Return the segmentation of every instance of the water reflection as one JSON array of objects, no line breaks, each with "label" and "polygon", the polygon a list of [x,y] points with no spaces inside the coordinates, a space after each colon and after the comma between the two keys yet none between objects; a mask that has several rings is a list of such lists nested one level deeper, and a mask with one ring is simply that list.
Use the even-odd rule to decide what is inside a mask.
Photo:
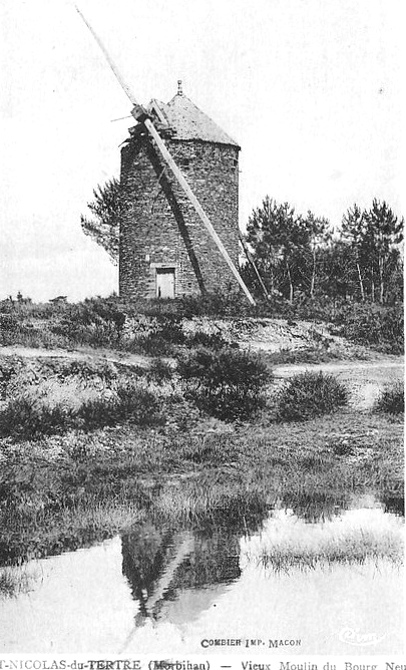
[{"label": "water reflection", "polygon": [[[361,653],[403,652],[402,569],[390,553],[403,536],[403,521],[398,514],[402,507],[397,499],[387,498],[379,503],[370,495],[361,498],[322,496],[315,499],[285,495],[263,521],[257,516],[249,521],[231,513],[228,524],[213,518],[196,528],[181,528],[149,523],[136,525],[124,536],[91,548],[39,561],[36,565],[41,576],[31,591],[0,602],[0,649],[3,653],[20,652],[48,652],[146,653],[151,650],[164,653],[202,653],[201,641],[213,638],[301,638],[301,647],[276,651],[292,654],[354,652],[343,632],[350,630],[373,635],[380,641],[374,648],[358,648]],[[300,570],[299,562],[293,561],[289,570],[275,570],[262,559],[274,555],[277,549],[279,558],[309,556],[323,550],[326,563],[313,562],[309,571]],[[352,563],[336,558],[337,550],[347,552],[364,547],[382,547],[380,554]],[[247,649],[246,653],[271,652],[271,648]],[[362,529],[361,541],[355,545],[358,529]],[[397,513],[385,513],[391,505]],[[230,648],[227,652],[240,652]]]},{"label": "water reflection", "polygon": [[[136,625],[143,625],[147,617],[157,620],[162,618],[164,605],[166,601],[177,601],[181,592],[228,584],[238,579],[241,575],[240,562],[240,538],[242,533],[249,534],[258,530],[258,523],[243,527],[238,523],[230,528],[209,524],[193,530],[175,530],[165,527],[159,528],[151,523],[136,526],[131,532],[122,537],[123,573],[129,582],[133,596],[139,603],[139,610],[136,620]],[[210,599],[205,598],[205,606],[210,606]],[[193,614],[187,613],[189,619]]]},{"label": "water reflection", "polygon": [[[315,497],[285,495],[261,523],[244,524],[240,521],[227,528],[223,525],[207,524],[202,528],[183,530],[158,527],[151,523],[138,526],[122,538],[123,573],[126,577],[138,606],[133,628],[120,651],[131,649],[136,635],[138,645],[142,638],[140,629],[149,623],[148,636],[155,629],[162,632],[168,624],[182,631],[201,630],[202,620],[206,627],[213,628],[212,618],[220,612],[220,604],[227,605],[217,622],[213,635],[233,636],[237,633],[229,628],[234,616],[245,622],[251,615],[252,635],[258,634],[259,622],[266,612],[268,620],[275,620],[280,629],[283,623],[287,636],[293,601],[302,603],[303,608],[312,611],[315,605],[305,598],[314,598],[317,604],[313,616],[319,627],[323,625],[323,611],[327,612],[333,623],[337,620],[345,622],[342,611],[340,579],[352,585],[346,596],[348,606],[345,610],[355,623],[362,622],[363,608],[370,610],[374,601],[369,589],[372,583],[383,607],[390,594],[392,599],[399,583],[403,536],[403,524],[398,515],[385,513],[387,502],[379,504],[371,494],[360,497],[324,495]],[[401,616],[401,601],[393,602],[387,620],[398,621]],[[278,617],[273,618],[263,597],[266,592],[273,602],[276,596]],[[307,622],[304,630],[309,640],[312,636],[311,623]],[[239,598],[231,608],[229,604],[232,594],[239,594]],[[314,574],[311,579],[302,575],[309,567]],[[254,604],[259,606],[259,611],[253,616],[249,613]],[[270,577],[276,571],[280,575],[276,583]]]}]

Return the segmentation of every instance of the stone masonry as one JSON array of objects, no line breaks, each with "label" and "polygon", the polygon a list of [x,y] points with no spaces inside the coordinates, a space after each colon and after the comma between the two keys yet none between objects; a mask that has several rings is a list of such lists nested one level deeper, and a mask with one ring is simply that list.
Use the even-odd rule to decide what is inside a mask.
[{"label": "stone masonry", "polygon": [[[179,296],[208,291],[222,291],[237,286],[234,277],[194,209],[141,124],[130,131],[131,135],[122,150],[121,181],[125,206],[120,229],[119,290],[122,297],[133,299],[140,297],[152,298],[157,296],[157,273],[167,270],[174,273],[174,295]],[[238,162],[239,146],[186,98],[179,93],[168,105],[158,104],[159,117],[154,119],[165,143],[212,223],[234,263],[238,266]]]}]

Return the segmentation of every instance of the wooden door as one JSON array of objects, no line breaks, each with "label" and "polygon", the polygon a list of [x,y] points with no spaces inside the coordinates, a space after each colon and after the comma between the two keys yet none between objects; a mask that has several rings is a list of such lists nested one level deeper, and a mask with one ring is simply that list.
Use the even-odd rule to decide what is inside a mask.
[{"label": "wooden door", "polygon": [[172,268],[157,268],[156,273],[156,294],[158,298],[175,298],[175,270]]}]

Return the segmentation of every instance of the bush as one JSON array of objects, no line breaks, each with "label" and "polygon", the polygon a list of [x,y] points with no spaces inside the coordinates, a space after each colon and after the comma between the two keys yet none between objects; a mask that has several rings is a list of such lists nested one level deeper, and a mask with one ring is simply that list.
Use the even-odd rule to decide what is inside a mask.
[{"label": "bush", "polygon": [[265,404],[263,393],[264,387],[268,383],[270,375],[265,365],[255,356],[249,353],[230,348],[223,348],[214,351],[204,348],[200,348],[179,359],[178,372],[180,376],[186,383],[187,389],[184,397],[191,400],[200,408],[212,416],[228,421],[232,421],[237,419],[246,420]]},{"label": "bush", "polygon": [[16,356],[9,356],[5,357],[2,357],[0,364],[0,400],[6,400],[8,388],[12,380],[16,378],[21,370],[24,366],[24,361]]},{"label": "bush", "polygon": [[6,313],[0,313],[0,345],[5,345],[14,344],[18,337],[19,328],[19,324],[18,320],[15,315]]},{"label": "bush", "polygon": [[7,437],[11,436],[17,439],[33,439],[46,435],[61,433],[68,429],[73,421],[73,410],[59,406],[52,407],[44,406],[38,406],[32,399],[26,398],[17,398],[10,401],[5,409],[0,412],[0,437]]},{"label": "bush", "polygon": [[166,340],[158,333],[152,333],[147,335],[137,337],[125,346],[126,351],[152,357],[171,356],[174,352],[174,346]]},{"label": "bush", "polygon": [[397,305],[389,307],[375,305],[358,304],[341,309],[335,320],[338,326],[339,334],[359,344],[370,345],[388,353],[401,354],[404,350],[404,318],[403,305]]},{"label": "bush", "polygon": [[0,412],[0,437],[12,437],[18,440],[38,439],[46,435],[60,434],[70,430],[79,429],[88,431],[107,426],[113,426],[124,421],[129,421],[138,425],[159,425],[166,422],[160,413],[158,400],[150,391],[129,385],[117,388],[117,396],[111,399],[90,400],[84,403],[77,409],[60,405],[53,406],[41,405],[31,398],[19,398],[11,400],[5,409]]},{"label": "bush", "polygon": [[119,388],[117,393],[118,399],[115,404],[117,408],[115,416],[115,424],[122,420],[127,420],[138,425],[156,425],[166,423],[163,417],[160,413],[160,403],[155,395],[150,391],[130,386],[124,386]]},{"label": "bush", "polygon": [[153,382],[159,383],[168,382],[172,380],[174,375],[174,370],[170,363],[167,362],[160,358],[158,358],[153,360],[146,372],[146,378]]},{"label": "bush", "polygon": [[348,397],[347,389],[333,375],[311,372],[304,372],[293,377],[284,387],[279,395],[277,403],[277,419],[284,421],[303,421],[336,411],[347,403]]},{"label": "bush", "polygon": [[382,393],[376,402],[374,407],[374,411],[380,413],[385,413],[394,415],[404,413],[404,382],[399,382],[390,387],[386,388]]},{"label": "bush", "polygon": [[199,331],[189,336],[186,341],[186,345],[190,348],[201,347],[217,350],[227,346],[235,348],[238,348],[238,343],[233,343],[229,344],[220,334],[216,333],[207,333]]},{"label": "bush", "polygon": [[147,329],[140,333],[136,331],[131,334],[131,339],[124,340],[119,347],[134,353],[140,353],[149,356],[172,356],[176,351],[177,345],[183,345],[187,337],[183,332],[181,319],[159,315],[154,317],[148,325]]},{"label": "bush", "polygon": [[176,305],[176,314],[182,317],[191,318],[198,316],[227,317],[238,317],[248,316],[252,314],[253,309],[248,302],[247,298],[230,283],[228,290],[219,292],[207,292],[203,294],[184,296],[173,301]]}]

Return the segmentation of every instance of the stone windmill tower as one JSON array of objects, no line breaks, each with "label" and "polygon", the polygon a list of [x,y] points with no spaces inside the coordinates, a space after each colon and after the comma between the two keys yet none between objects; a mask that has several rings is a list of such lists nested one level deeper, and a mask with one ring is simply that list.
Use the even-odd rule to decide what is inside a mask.
[{"label": "stone windmill tower", "polygon": [[177,95],[167,104],[152,100],[147,110],[140,106],[99,38],[78,8],[77,9],[105,56],[117,79],[133,105],[131,113],[137,123],[122,152],[121,183],[123,187],[125,212],[122,218],[120,233],[119,274],[119,288],[121,297],[172,297],[228,287],[230,281],[236,280],[251,304],[256,304],[238,271],[238,145],[183,94],[180,81]]},{"label": "stone windmill tower", "polygon": [[[151,142],[143,122],[130,130],[130,137],[122,150],[121,181],[124,200],[124,214],[121,222],[120,239],[119,281],[120,295],[127,298],[142,297],[172,297],[216,290],[226,290],[234,279],[215,243],[175,177]],[[239,240],[238,215],[238,157],[240,146],[183,94],[181,82],[178,82],[178,92],[168,104],[153,100],[146,110],[177,165],[181,170],[193,192],[204,209],[234,264],[238,265]]]}]

